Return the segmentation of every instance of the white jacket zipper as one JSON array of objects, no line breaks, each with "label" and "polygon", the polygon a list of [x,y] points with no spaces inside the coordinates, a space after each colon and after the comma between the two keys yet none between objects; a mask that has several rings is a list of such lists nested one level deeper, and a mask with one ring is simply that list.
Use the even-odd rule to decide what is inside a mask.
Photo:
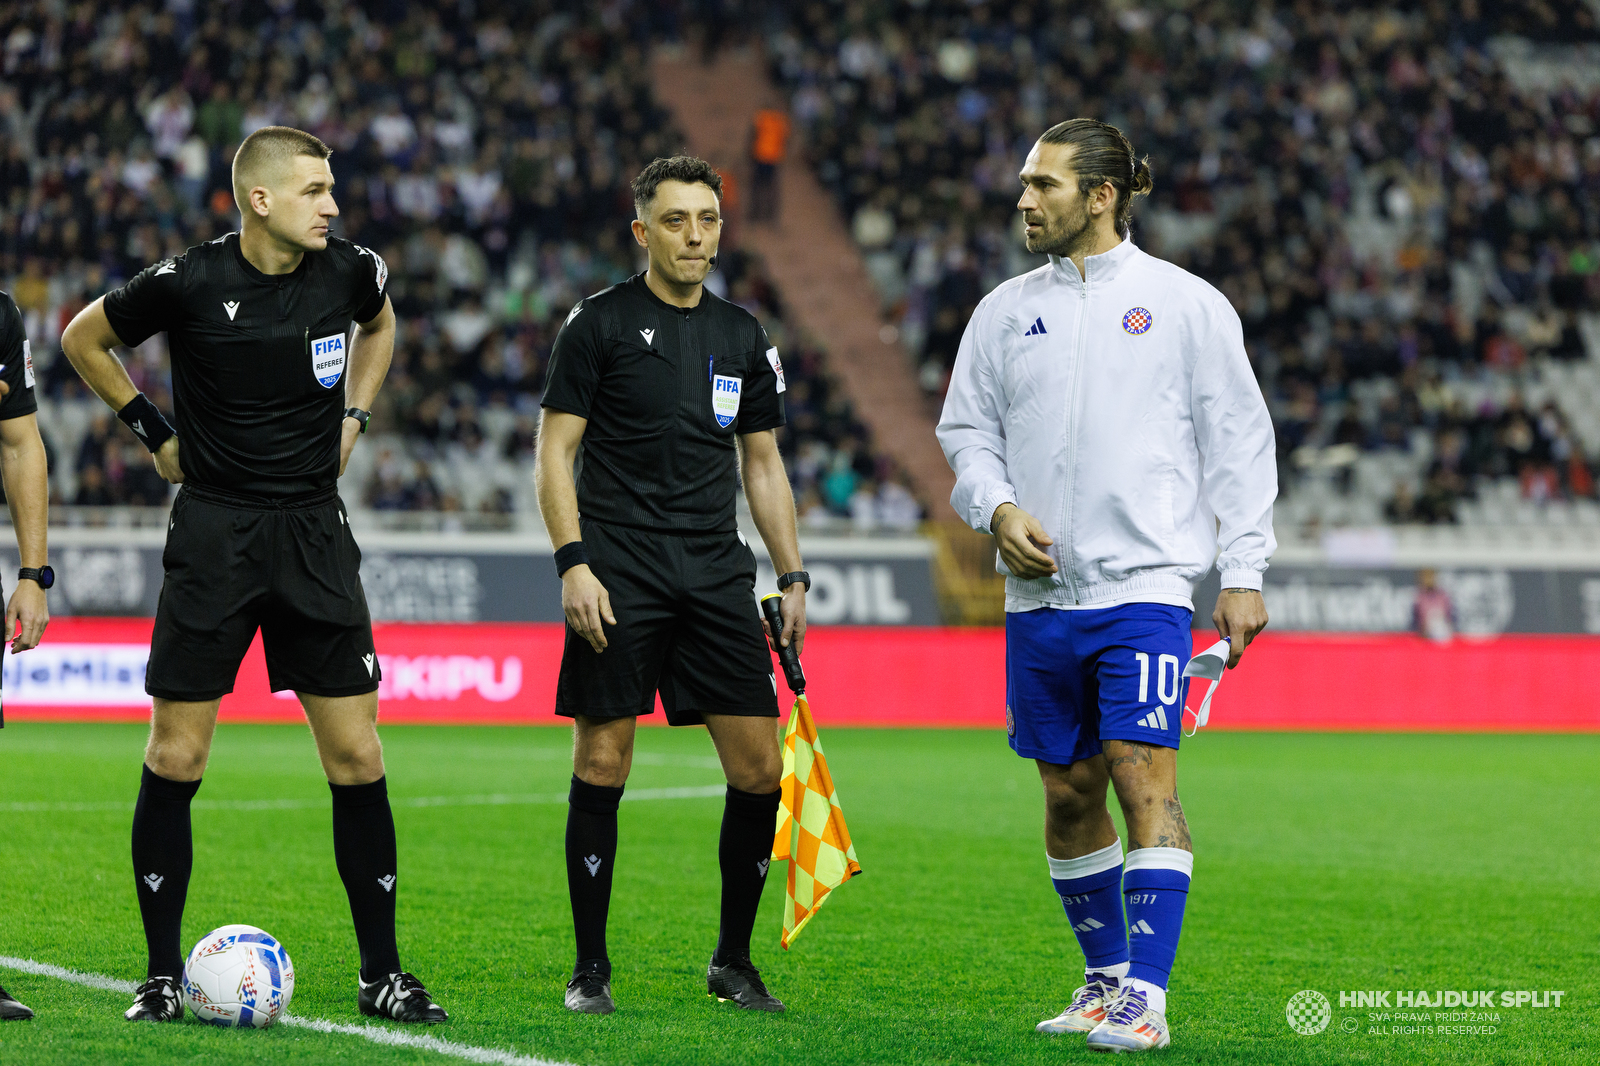
[{"label": "white jacket zipper", "polygon": [[1064,554],[1067,587],[1075,605],[1081,605],[1076,580],[1073,532],[1076,456],[1077,394],[1081,376],[1087,305],[1087,282],[1086,271],[1080,277],[1080,304],[1074,346],[1074,356],[1070,376],[1067,416],[1068,454],[1064,482],[1063,521],[1062,529],[1066,550]]}]

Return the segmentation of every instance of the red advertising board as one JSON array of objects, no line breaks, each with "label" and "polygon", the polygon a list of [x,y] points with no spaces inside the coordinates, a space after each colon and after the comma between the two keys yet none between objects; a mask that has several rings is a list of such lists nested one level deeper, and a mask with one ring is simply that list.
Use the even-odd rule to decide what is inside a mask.
[{"label": "red advertising board", "polygon": [[[1600,731],[1600,702],[1592,698],[1592,678],[1600,661],[1600,637],[1515,636],[1437,644],[1406,635],[1359,636],[1267,633],[1252,647],[1240,669],[1228,672],[1213,705],[1209,729],[1264,730],[1528,732]],[[925,627],[833,626],[812,629],[803,655],[818,724],[904,727],[925,726],[1000,728],[1004,722],[1004,636],[1002,630]],[[548,623],[500,624],[384,624],[374,628],[383,676],[381,691],[383,721],[431,723],[551,723],[564,628]],[[149,712],[142,679],[151,626],[150,620],[61,618],[52,623],[43,647],[4,660],[5,713],[13,719],[141,719]],[[270,693],[259,639],[244,661],[234,693],[223,700],[224,720],[289,721],[301,717],[293,695]],[[1207,683],[1196,681],[1187,702],[1197,707]],[[1215,637],[1197,630],[1197,646],[1208,646]]]}]

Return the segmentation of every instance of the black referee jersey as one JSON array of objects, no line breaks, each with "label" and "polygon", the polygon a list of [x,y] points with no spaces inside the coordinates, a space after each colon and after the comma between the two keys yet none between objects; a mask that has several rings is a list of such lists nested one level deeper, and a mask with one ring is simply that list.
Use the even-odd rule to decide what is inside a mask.
[{"label": "black referee jersey", "polygon": [[29,342],[26,337],[21,313],[11,296],[0,290],[0,366],[0,377],[9,387],[9,392],[0,402],[0,421],[32,414],[38,410],[34,391],[35,379]]},{"label": "black referee jersey", "polygon": [[680,309],[651,293],[642,274],[587,298],[573,308],[556,339],[541,405],[587,418],[576,498],[583,519],[670,533],[723,533],[736,531],[737,462],[736,435],[773,429],[785,424],[782,366],[776,349],[753,314],[704,290],[698,306]]},{"label": "black referee jersey", "polygon": [[335,487],[338,474],[350,325],[375,320],[383,310],[388,268],[376,253],[334,236],[322,251],[307,251],[295,271],[281,275],[264,275],[245,259],[235,232],[149,267],[103,299],[107,318],[122,343],[135,346],[159,331],[169,334],[175,421],[185,482],[251,498],[290,499]]}]

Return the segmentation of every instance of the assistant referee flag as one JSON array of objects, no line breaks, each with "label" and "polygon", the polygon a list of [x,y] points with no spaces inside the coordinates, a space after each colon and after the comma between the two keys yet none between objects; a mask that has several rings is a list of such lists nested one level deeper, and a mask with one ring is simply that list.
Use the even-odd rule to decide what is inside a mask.
[{"label": "assistant referee flag", "polygon": [[789,860],[782,943],[785,950],[833,890],[861,871],[804,693],[798,695],[790,716],[785,738],[783,772],[780,785],[782,795],[772,860]]}]

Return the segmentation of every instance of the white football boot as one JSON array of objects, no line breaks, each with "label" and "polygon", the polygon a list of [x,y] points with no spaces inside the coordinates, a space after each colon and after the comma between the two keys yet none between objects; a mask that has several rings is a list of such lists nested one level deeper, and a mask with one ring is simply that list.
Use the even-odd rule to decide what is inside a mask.
[{"label": "white football boot", "polygon": [[1074,1033],[1089,1033],[1106,1017],[1106,1006],[1116,1000],[1119,990],[1118,978],[1096,974],[1084,986],[1077,989],[1071,1002],[1059,1016],[1037,1023],[1036,1031],[1051,1034]]},{"label": "white football boot", "polygon": [[1170,1044],[1169,1029],[1163,1013],[1150,1007],[1143,992],[1129,986],[1122,988],[1117,998],[1105,1006],[1105,1017],[1087,1036],[1087,1045],[1091,1050],[1107,1052],[1137,1052],[1166,1047]]}]

